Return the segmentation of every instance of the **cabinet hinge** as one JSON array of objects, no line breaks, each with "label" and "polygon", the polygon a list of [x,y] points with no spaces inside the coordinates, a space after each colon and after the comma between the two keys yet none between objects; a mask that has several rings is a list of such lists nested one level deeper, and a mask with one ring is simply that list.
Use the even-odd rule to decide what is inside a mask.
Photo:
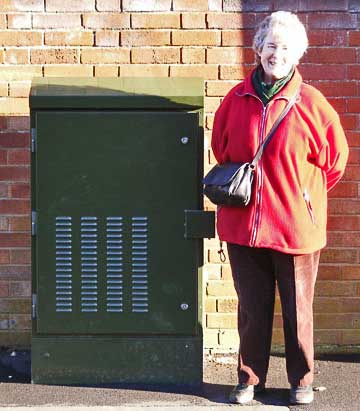
[{"label": "cabinet hinge", "polygon": [[36,128],[31,128],[31,152],[35,152],[36,150],[37,135]]},{"label": "cabinet hinge", "polygon": [[32,317],[33,319],[37,318],[37,294],[32,294]]},{"label": "cabinet hinge", "polygon": [[37,213],[36,211],[32,211],[31,216],[31,232],[33,236],[35,236],[37,232]]}]

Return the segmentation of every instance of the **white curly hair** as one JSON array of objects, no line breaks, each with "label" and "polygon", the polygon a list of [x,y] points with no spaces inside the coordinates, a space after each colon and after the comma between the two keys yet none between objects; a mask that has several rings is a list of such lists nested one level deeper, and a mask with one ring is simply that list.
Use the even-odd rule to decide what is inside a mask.
[{"label": "white curly hair", "polygon": [[281,11],[277,11],[268,16],[263,20],[260,23],[257,27],[253,42],[253,47],[256,57],[257,63],[260,63],[260,59],[259,55],[263,48],[265,38],[270,31],[285,30],[297,41],[293,44],[298,62],[305,52],[308,46],[308,37],[304,26],[297,16],[291,12]]}]

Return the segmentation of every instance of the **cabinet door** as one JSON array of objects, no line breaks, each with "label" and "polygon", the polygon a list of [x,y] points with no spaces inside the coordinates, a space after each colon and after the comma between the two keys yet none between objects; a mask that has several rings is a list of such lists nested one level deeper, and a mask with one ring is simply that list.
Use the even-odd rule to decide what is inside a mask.
[{"label": "cabinet door", "polygon": [[37,233],[35,241],[35,272],[38,307],[36,328],[39,333],[166,333],[195,334],[197,329],[197,273],[201,241],[184,238],[184,209],[201,209],[199,161],[202,165],[202,145],[198,112],[100,111],[40,111],[36,114],[37,150],[33,166],[35,179],[33,192],[37,215]]}]

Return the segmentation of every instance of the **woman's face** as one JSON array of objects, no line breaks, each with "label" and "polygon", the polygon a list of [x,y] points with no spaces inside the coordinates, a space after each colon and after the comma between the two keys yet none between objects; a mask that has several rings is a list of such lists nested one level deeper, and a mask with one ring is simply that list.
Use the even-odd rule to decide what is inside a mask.
[{"label": "woman's face", "polygon": [[291,71],[292,67],[298,63],[296,54],[294,48],[294,44],[296,44],[288,33],[283,30],[277,30],[275,31],[270,31],[265,38],[263,48],[259,55],[265,75],[264,81],[267,83],[271,83],[285,76]]}]

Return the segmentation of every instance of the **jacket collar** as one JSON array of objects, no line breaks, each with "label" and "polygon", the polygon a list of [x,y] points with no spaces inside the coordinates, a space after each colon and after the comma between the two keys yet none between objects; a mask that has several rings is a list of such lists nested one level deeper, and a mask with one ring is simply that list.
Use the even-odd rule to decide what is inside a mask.
[{"label": "jacket collar", "polygon": [[[297,68],[295,66],[295,71],[293,76],[289,82],[274,96],[274,100],[275,99],[283,98],[287,100],[290,100],[296,92],[300,86],[302,82],[302,77]],[[248,95],[252,95],[260,99],[256,92],[252,83],[252,76],[256,68],[251,71],[251,72],[244,80],[240,89],[236,91],[236,95],[240,96]]]}]

